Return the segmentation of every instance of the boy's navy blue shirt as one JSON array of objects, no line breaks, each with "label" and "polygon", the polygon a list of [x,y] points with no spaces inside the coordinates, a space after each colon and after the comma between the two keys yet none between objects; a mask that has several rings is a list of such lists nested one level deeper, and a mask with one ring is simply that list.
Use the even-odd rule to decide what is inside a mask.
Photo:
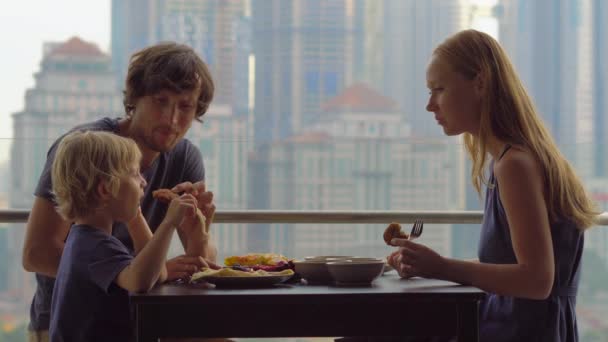
[{"label": "boy's navy blue shirt", "polygon": [[50,323],[50,340],[56,342],[79,341],[128,341],[133,339],[128,292],[117,285],[114,281],[122,270],[130,264],[133,258],[129,250],[115,237],[97,228],[85,225],[73,225],[70,230],[61,259],[53,292],[51,307],[52,313]]}]

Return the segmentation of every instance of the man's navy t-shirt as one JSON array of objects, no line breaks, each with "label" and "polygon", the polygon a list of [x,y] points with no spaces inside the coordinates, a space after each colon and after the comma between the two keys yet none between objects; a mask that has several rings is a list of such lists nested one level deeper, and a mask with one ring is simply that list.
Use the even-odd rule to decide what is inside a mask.
[{"label": "man's navy t-shirt", "polygon": [[[204,180],[204,169],[202,157],[198,148],[186,139],[182,139],[171,151],[159,155],[150,167],[142,172],[147,184],[141,206],[142,212],[152,231],[156,230],[164,217],[168,206],[152,198],[152,191],[162,188],[171,188],[180,183],[188,181],[193,182]],[[30,330],[47,330],[49,326],[49,320],[54,279],[40,274],[36,274],[37,287],[30,310]],[[35,191],[35,195],[54,202],[52,191],[51,170],[57,146],[63,135],[51,147],[47,155],[47,160]],[[100,131],[106,131],[118,133],[119,129],[118,125],[119,119],[104,118],[100,120],[78,126],[71,130]],[[129,250],[133,251],[133,244],[125,224],[116,222],[113,227],[113,235],[121,241]]]},{"label": "man's navy t-shirt", "polygon": [[53,292],[50,326],[50,340],[55,342],[82,341],[131,341],[134,337],[131,322],[128,292],[117,285],[114,281],[120,272],[131,263],[133,257],[130,250],[114,236],[108,234],[100,229],[85,225],[73,225],[70,230],[61,259]]}]

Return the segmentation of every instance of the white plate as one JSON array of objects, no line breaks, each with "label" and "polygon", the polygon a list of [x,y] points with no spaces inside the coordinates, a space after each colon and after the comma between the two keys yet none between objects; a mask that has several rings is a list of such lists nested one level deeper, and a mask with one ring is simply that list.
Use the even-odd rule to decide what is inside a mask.
[{"label": "white plate", "polygon": [[211,283],[219,287],[258,287],[269,286],[281,283],[286,281],[294,275],[278,275],[276,276],[270,275],[266,276],[246,277],[232,277],[210,276],[205,276],[196,280],[198,281],[203,280],[207,282]]}]

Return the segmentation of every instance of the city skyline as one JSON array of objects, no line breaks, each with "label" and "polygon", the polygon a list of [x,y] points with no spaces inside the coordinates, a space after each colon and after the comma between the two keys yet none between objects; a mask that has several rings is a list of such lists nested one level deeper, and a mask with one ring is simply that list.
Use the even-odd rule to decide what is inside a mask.
[{"label": "city skyline", "polygon": [[[499,36],[497,21],[490,16],[504,14],[511,28],[528,30],[537,20],[513,17],[523,10],[503,5],[494,13],[489,1],[455,0],[442,8],[440,0],[381,0],[324,1],[296,0],[252,1],[261,5],[245,18],[220,6],[222,0],[209,0],[203,12],[196,0],[160,0],[152,10],[154,18],[140,17],[148,26],[142,40],[136,25],[126,26],[139,13],[148,11],[149,2],[128,2],[134,7],[112,19],[115,54],[84,35],[40,42],[38,66],[30,75],[36,82],[20,92],[25,104],[9,113],[15,144],[10,143],[12,178],[7,191],[10,208],[31,208],[32,194],[51,142],[76,124],[106,116],[117,117],[122,109],[120,90],[116,87],[113,66],[123,65],[134,49],[173,37],[194,47],[218,74],[223,86],[218,101],[212,103],[202,125],[195,122],[186,137],[200,150],[205,163],[207,184],[219,210],[271,209],[276,210],[476,210],[477,195],[467,181],[469,166],[459,138],[420,133],[430,126],[440,131],[423,107],[427,91],[422,73],[425,56],[441,37],[470,26]],[[591,139],[586,126],[571,129],[573,119],[591,115],[592,84],[594,79],[591,33],[595,26],[569,27],[559,17],[552,22],[560,29],[546,31],[533,40],[501,30],[507,51],[512,50],[521,73],[543,105],[559,102],[573,118],[548,117],[557,140],[576,145],[575,135]],[[214,238],[219,245],[220,257],[251,252],[281,252],[291,257],[335,253],[384,256],[389,249],[381,240],[382,225],[276,224],[271,225],[223,224],[214,224]],[[26,312],[33,278],[20,265],[21,246],[25,231],[20,224],[7,224],[0,237],[0,260],[5,260],[5,293],[18,293],[22,312]],[[474,242],[479,226],[464,231],[452,224],[430,225],[421,241],[445,255],[459,258],[475,252]],[[593,229],[584,250],[591,255],[593,272],[608,277],[608,233],[603,229]],[[581,327],[608,310],[598,280],[581,290]],[[575,49],[566,48],[552,60],[529,56],[541,42],[556,46],[563,31]],[[599,177],[583,180],[604,210],[608,207],[608,179]],[[544,73],[554,65],[565,75],[555,74],[550,86],[557,88],[571,85],[559,83],[560,77],[573,83],[571,89],[543,92]],[[581,16],[588,19],[593,11],[589,1],[581,0]],[[364,9],[393,14],[386,24]],[[592,159],[581,162],[576,154],[572,165],[587,168]],[[523,13],[544,14],[542,6]],[[172,255],[180,254],[181,247],[174,243]],[[405,92],[419,92],[415,97],[399,96]],[[5,159],[0,139],[0,166]],[[272,136],[265,136],[269,126],[276,128]],[[222,66],[214,61],[233,58]],[[511,0],[504,2],[515,6],[523,1]],[[194,5],[196,16],[184,9]],[[378,36],[383,44],[368,43]],[[390,59],[388,66],[373,63]],[[401,16],[414,19],[399,24]],[[484,6],[461,8],[476,2]],[[198,38],[208,33],[207,40],[199,43]],[[569,64],[578,66],[573,72],[568,69]],[[407,115],[416,110],[418,119]],[[396,51],[393,59],[383,57]],[[282,123],[291,126],[282,132]],[[538,53],[545,57],[549,48]],[[232,39],[217,45],[217,40]],[[403,102],[414,104],[404,109]],[[393,86],[401,88],[389,94]]]},{"label": "city skyline", "polygon": [[32,0],[25,0],[11,3],[7,10],[0,11],[0,44],[6,48],[0,58],[0,72],[3,76],[0,82],[0,93],[2,97],[0,104],[0,163],[8,160],[10,147],[13,135],[11,115],[24,109],[26,90],[34,86],[34,73],[40,70],[40,64],[42,60],[44,43],[66,41],[72,37],[77,36],[86,41],[95,43],[105,53],[109,53],[110,35],[110,0],[104,1],[96,1],[60,0],[51,2]]},{"label": "city skyline", "polygon": [[[111,54],[111,0],[84,2],[76,0],[58,0],[50,3],[33,0],[26,0],[12,3],[9,11],[0,11],[0,44],[8,48],[0,57],[0,72],[4,76],[0,81],[0,91],[3,99],[0,103],[0,165],[8,160],[13,135],[11,114],[22,111],[25,103],[24,98],[25,91],[34,85],[34,73],[39,70],[43,54],[42,47],[44,43],[65,41],[76,36],[88,42],[96,44],[102,52]],[[477,29],[487,32],[496,37],[497,29],[495,21],[490,18],[479,18],[471,24]],[[470,2],[488,6],[495,4],[497,0],[473,0]]]}]

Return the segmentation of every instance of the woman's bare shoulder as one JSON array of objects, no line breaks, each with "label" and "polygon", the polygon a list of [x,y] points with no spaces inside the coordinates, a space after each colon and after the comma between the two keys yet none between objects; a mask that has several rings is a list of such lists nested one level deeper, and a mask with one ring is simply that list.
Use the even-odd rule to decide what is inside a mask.
[{"label": "woman's bare shoulder", "polygon": [[528,180],[536,179],[541,180],[542,176],[541,167],[538,161],[530,151],[521,147],[513,146],[494,164],[494,172],[498,180],[505,180],[509,181],[514,180],[524,180],[522,178],[528,178]]}]

